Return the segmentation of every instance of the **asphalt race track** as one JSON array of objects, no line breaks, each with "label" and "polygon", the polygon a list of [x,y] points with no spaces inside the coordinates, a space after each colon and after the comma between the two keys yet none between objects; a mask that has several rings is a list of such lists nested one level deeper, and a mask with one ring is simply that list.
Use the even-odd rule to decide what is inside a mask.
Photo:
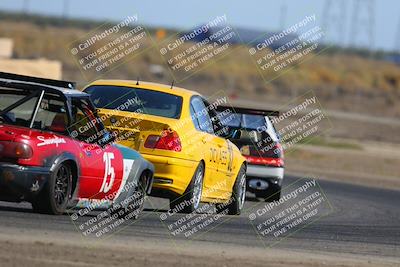
[{"label": "asphalt race track", "polygon": [[[397,258],[400,254],[400,191],[378,189],[342,183],[327,181],[319,181],[320,186],[325,193],[333,208],[331,213],[299,230],[273,245],[274,248],[296,251],[321,251],[374,256],[384,256]],[[146,208],[140,219],[118,229],[121,229],[109,237],[114,243],[132,238],[142,240],[149,239],[172,243],[177,240],[191,242],[209,242],[224,245],[243,245],[249,247],[258,247],[269,246],[270,243],[263,242],[249,220],[249,212],[245,212],[240,216],[225,216],[215,228],[211,227],[204,233],[188,239],[182,235],[173,236],[168,229],[168,224],[184,216],[180,214],[161,222],[160,217],[166,211],[162,209],[167,202],[151,199],[151,203],[157,211]],[[74,226],[69,215],[57,216],[42,215],[32,213],[29,204],[16,204],[0,202],[0,234],[13,232],[27,235],[32,232],[43,233],[57,239],[58,235],[76,234],[79,230]],[[264,202],[246,201],[246,210],[253,210],[252,206],[265,206]],[[97,214],[96,213],[79,218],[76,223],[84,222]],[[285,177],[285,185],[292,183],[298,179],[294,177]],[[145,205],[149,208],[149,202]],[[258,223],[257,219],[253,222]]]}]

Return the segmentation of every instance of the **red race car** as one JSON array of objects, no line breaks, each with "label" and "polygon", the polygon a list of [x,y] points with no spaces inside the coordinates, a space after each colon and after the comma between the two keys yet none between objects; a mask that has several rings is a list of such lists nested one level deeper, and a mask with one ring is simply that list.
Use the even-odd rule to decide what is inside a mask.
[{"label": "red race car", "polygon": [[74,89],[74,83],[4,73],[0,73],[0,200],[15,202],[27,201],[31,202],[34,210],[41,213],[62,214],[68,206],[73,206],[80,201],[108,201],[113,209],[126,209],[133,204],[141,212],[145,195],[150,194],[154,170],[154,166],[143,158],[137,151],[115,144],[115,137],[106,131],[87,94]]}]

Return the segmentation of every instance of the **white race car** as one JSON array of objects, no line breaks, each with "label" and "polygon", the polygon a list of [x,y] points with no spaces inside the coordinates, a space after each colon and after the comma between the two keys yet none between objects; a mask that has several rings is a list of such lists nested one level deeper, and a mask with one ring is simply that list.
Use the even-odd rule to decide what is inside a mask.
[{"label": "white race car", "polygon": [[280,143],[280,138],[276,131],[274,126],[269,118],[271,116],[278,116],[280,112],[245,108],[220,106],[218,110],[220,118],[223,124],[231,128],[237,129],[240,133],[240,138],[230,140],[237,145],[246,159],[248,164],[247,171],[247,190],[253,193],[258,197],[263,198],[267,201],[276,201],[280,199],[282,182],[284,175],[284,154],[283,149]]}]

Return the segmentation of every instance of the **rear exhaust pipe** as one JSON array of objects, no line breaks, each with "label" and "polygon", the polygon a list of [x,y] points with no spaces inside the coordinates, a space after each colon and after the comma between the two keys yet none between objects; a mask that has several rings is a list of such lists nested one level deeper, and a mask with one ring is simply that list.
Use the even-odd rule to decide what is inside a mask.
[{"label": "rear exhaust pipe", "polygon": [[249,180],[249,187],[253,189],[260,190],[265,190],[269,187],[269,183],[267,181],[260,179],[253,179]]}]

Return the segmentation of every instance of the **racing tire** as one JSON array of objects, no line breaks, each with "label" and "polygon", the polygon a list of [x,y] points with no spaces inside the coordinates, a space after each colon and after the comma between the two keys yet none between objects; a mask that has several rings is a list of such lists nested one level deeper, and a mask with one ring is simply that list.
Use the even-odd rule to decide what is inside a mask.
[{"label": "racing tire", "polygon": [[203,162],[200,162],[196,170],[188,187],[183,195],[175,199],[170,199],[170,208],[173,212],[182,213],[190,213],[194,212],[199,208],[201,200],[203,184],[205,169]]},{"label": "racing tire", "polygon": [[67,207],[71,195],[72,189],[73,173],[69,164],[63,163],[57,166],[51,174],[49,179],[42,190],[36,198],[32,201],[32,205],[34,212],[48,214],[59,215],[64,213]]},{"label": "racing tire", "polygon": [[273,185],[270,184],[268,188],[265,191],[261,192],[257,192],[256,195],[257,198],[265,198],[263,199],[267,202],[270,202],[279,201],[281,197],[281,186],[273,184]]},{"label": "racing tire", "polygon": [[228,215],[240,215],[242,210],[244,206],[246,193],[246,169],[244,165],[242,165],[236,178],[235,184],[234,184],[233,188],[232,195],[228,203],[221,203],[216,205],[216,209],[217,213],[224,213]]},{"label": "racing tire", "polygon": [[147,180],[148,182],[146,173],[142,173],[139,179],[138,184],[134,193],[132,197],[132,201],[128,202],[126,207],[120,207],[116,209],[112,209],[111,214],[112,215],[117,213],[119,218],[124,218],[137,219],[142,212],[144,208],[144,203],[146,196]]}]

